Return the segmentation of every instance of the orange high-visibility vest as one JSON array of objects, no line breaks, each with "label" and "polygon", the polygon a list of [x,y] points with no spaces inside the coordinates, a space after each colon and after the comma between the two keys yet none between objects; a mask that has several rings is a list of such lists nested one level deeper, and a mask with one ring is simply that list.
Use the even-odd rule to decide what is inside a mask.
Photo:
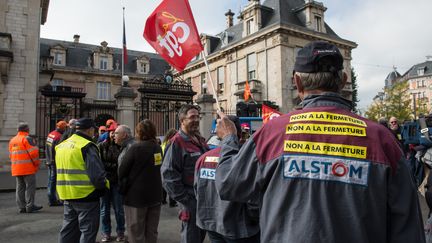
[{"label": "orange high-visibility vest", "polygon": [[12,176],[18,176],[34,174],[36,173],[39,167],[40,162],[39,157],[39,150],[37,146],[32,145],[28,142],[27,138],[29,134],[26,132],[19,131],[17,135],[10,140],[9,145],[9,156],[12,164],[11,168]]}]

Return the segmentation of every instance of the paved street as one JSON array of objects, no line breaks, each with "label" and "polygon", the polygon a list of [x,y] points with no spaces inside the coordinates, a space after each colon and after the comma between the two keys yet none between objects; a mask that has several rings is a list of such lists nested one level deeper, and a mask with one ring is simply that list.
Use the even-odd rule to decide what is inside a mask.
[{"label": "paved street", "polygon": [[[17,243],[27,242],[36,243],[49,243],[58,241],[58,233],[62,225],[63,211],[63,207],[48,207],[47,202],[46,189],[39,189],[36,193],[36,204],[45,206],[40,212],[31,214],[21,214],[17,213],[17,209],[15,201],[15,193],[13,190],[15,187],[15,178],[10,175],[10,172],[2,171],[0,174],[0,242]],[[159,243],[178,243],[180,238],[180,222],[177,217],[178,208],[170,208],[164,204],[162,209],[159,227]],[[37,174],[37,187],[45,187],[47,179],[47,171],[43,167]],[[112,217],[113,229],[115,229],[115,220],[112,212]],[[98,235],[98,240],[100,239],[100,235]]]},{"label": "paved street", "polygon": [[[45,206],[40,212],[29,214],[18,214],[15,202],[15,192],[0,192],[0,242],[17,243],[29,242],[34,243],[49,243],[58,241],[58,233],[61,227],[62,219],[63,207],[47,207],[46,189],[42,189],[36,191],[36,204]],[[177,217],[177,208],[170,208],[164,204],[159,225],[159,243],[178,243],[180,238],[180,223]],[[115,222],[114,216],[111,222]],[[101,237],[98,234],[98,239]]]},{"label": "paved street", "polygon": [[[61,228],[62,220],[63,207],[47,207],[46,189],[39,189],[36,193],[36,204],[45,206],[40,212],[31,214],[18,214],[15,202],[15,193],[9,189],[14,188],[15,182],[8,172],[0,172],[0,242],[17,243],[27,242],[36,243],[46,243],[57,242],[58,238],[58,233]],[[159,227],[159,243],[175,243],[179,242],[180,236],[179,232],[180,228],[180,223],[177,217],[178,208],[170,208],[164,204],[162,209]],[[46,170],[42,170],[37,174],[38,186],[44,186],[46,179]],[[420,201],[424,219],[428,211],[424,198],[420,196]],[[115,222],[115,220],[112,213],[112,222]],[[204,242],[209,243],[208,239]],[[100,235],[98,235],[98,240],[100,239]]]}]

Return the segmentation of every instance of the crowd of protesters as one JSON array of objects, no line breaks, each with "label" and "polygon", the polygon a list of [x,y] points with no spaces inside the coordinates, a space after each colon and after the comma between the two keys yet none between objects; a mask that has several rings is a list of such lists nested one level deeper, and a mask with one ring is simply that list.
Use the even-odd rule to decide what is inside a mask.
[{"label": "crowd of protesters", "polygon": [[[148,118],[138,123],[134,129],[110,119],[103,126],[97,127],[91,118],[70,119],[69,123],[59,121],[55,130],[48,135],[46,147],[50,150],[47,164],[50,168],[48,197],[51,206],[64,205],[64,216],[59,242],[94,243],[101,223],[101,242],[119,241],[155,243],[158,238],[158,230],[161,207],[168,195],[171,207],[179,204],[179,219],[181,223],[180,243],[202,243],[207,235],[213,243],[282,242],[426,242],[416,190],[398,142],[400,132],[391,119],[389,127],[396,132],[392,133],[378,124],[350,112],[350,103],[340,95],[348,76],[343,71],[343,58],[337,47],[327,42],[316,41],[310,43],[300,50],[296,59],[294,78],[303,108],[270,121],[249,138],[250,133],[242,134],[248,127],[239,123],[238,117],[230,117],[220,112],[216,132],[219,142],[212,151],[199,131],[200,116],[198,107],[186,103],[178,110],[179,130],[170,130],[161,145],[156,136],[156,125]],[[19,124],[17,136],[10,141],[12,174],[17,177],[17,202],[20,213],[31,213],[43,208],[34,203],[34,175],[40,165],[36,143],[28,135],[28,124]],[[112,234],[110,212],[111,204],[116,218],[116,238]],[[332,134],[316,131],[336,127],[341,128]],[[293,131],[292,127],[314,128],[304,132]],[[359,133],[342,132],[349,129]]]}]

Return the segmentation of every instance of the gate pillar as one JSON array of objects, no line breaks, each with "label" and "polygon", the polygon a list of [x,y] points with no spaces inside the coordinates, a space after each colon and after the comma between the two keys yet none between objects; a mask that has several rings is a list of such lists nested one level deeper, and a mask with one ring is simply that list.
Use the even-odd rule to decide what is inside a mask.
[{"label": "gate pillar", "polygon": [[200,94],[195,102],[200,106],[200,118],[201,116],[200,123],[200,132],[202,136],[206,139],[210,137],[212,126],[212,122],[214,118],[213,115],[215,112],[213,106],[213,105],[216,101],[211,94],[202,94],[201,95]]},{"label": "gate pillar", "polygon": [[123,86],[119,88],[117,92],[114,96],[116,98],[117,112],[117,122],[122,125],[126,125],[130,127],[131,129],[132,133],[134,133],[135,127],[135,106],[134,101],[138,94],[134,92],[133,88]]}]

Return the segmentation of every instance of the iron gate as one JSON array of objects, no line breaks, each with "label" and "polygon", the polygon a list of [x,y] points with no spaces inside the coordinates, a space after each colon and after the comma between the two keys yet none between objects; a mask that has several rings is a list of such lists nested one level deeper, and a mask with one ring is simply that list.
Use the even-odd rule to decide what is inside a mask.
[{"label": "iron gate", "polygon": [[163,135],[171,128],[178,129],[180,125],[178,120],[177,113],[182,104],[191,103],[193,102],[193,96],[197,93],[192,90],[191,83],[179,78],[174,79],[170,75],[167,79],[166,76],[160,76],[152,79],[143,81],[143,82],[138,90],[141,95],[141,104],[136,104],[139,112],[135,119],[136,119],[135,124],[144,119],[150,119],[156,125],[157,135],[159,136]]},{"label": "iron gate", "polygon": [[[66,86],[45,86],[40,89],[40,94],[37,98],[36,111],[36,135],[38,144],[40,148],[44,149],[46,137],[50,131],[54,130],[58,121],[63,120],[67,121],[73,118],[81,117],[82,98],[87,94],[82,92],[83,88],[74,88]],[[44,157],[43,153],[40,157]]]}]

